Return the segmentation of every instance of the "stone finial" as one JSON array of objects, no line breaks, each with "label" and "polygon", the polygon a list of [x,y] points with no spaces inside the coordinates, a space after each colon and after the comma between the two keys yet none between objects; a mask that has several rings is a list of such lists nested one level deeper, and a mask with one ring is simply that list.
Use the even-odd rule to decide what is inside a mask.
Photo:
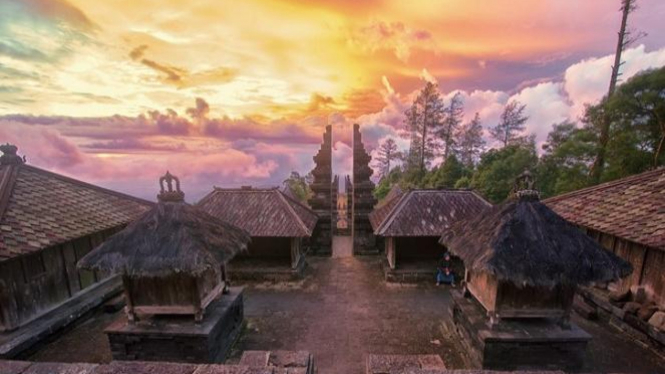
[{"label": "stone finial", "polygon": [[[184,201],[184,192],[181,191],[180,186],[180,182],[178,177],[171,175],[169,171],[167,171],[166,174],[159,179],[160,187],[160,192],[158,195],[158,200],[161,202],[180,202]],[[175,181],[175,190],[173,184]]]},{"label": "stone finial", "polygon": [[535,187],[535,179],[531,172],[527,169],[515,179],[513,190],[514,194],[521,200],[540,200],[540,195],[539,191]]},{"label": "stone finial", "polygon": [[0,165],[18,165],[22,164],[26,162],[25,155],[23,158],[17,155],[18,147],[11,144],[7,143],[3,145],[0,145],[0,150],[3,154],[0,157]]}]

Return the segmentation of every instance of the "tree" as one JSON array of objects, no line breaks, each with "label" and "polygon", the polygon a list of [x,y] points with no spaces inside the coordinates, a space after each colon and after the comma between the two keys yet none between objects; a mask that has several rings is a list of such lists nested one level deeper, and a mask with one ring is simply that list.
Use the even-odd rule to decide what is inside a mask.
[{"label": "tree", "polygon": [[503,144],[503,147],[514,144],[523,139],[519,134],[525,130],[525,124],[528,119],[529,118],[523,114],[526,107],[517,101],[511,101],[506,105],[502,114],[501,115],[499,124],[495,127],[490,129],[490,135],[495,139],[499,141]]},{"label": "tree", "polygon": [[547,197],[572,191],[589,186],[588,173],[594,158],[596,140],[597,136],[586,128],[578,128],[574,122],[564,122],[554,125],[547,138],[547,142],[542,147],[544,152],[539,162],[536,173],[539,187],[542,197]]},{"label": "tree", "polygon": [[378,152],[378,156],[376,159],[380,172],[380,177],[387,175],[391,169],[391,162],[401,159],[401,154],[398,150],[397,144],[393,138],[387,138],[379,147]]},{"label": "tree", "polygon": [[467,167],[473,167],[480,154],[483,150],[486,142],[483,138],[483,130],[478,112],[476,113],[473,120],[463,126],[457,134],[458,152],[460,161]]},{"label": "tree", "polygon": [[477,190],[485,197],[494,203],[498,203],[506,199],[512,190],[515,178],[527,169],[534,170],[538,160],[534,143],[531,138],[529,141],[509,145],[501,149],[492,149],[482,155],[476,171],[472,178],[471,187]]},{"label": "tree", "polygon": [[[637,8],[636,4],[637,0],[621,0],[621,5],[622,18],[616,47],[614,63],[612,68],[608,92],[606,98],[610,99],[615,91],[620,74],[620,68],[623,64],[622,59],[622,53],[626,48],[644,35],[643,33],[639,33],[631,37],[631,31],[627,30],[628,18],[629,14]],[[603,116],[598,118],[600,130],[600,135],[598,141],[597,154],[593,165],[591,169],[591,178],[594,183],[599,183],[605,164],[605,156],[606,150],[610,137],[610,118]]]},{"label": "tree", "polygon": [[430,82],[428,82],[418,95],[409,109],[405,112],[407,125],[411,133],[411,142],[408,160],[409,167],[413,168],[417,168],[419,174],[424,175],[426,168],[433,158],[437,147],[435,136],[442,126],[445,112],[444,106],[436,85]]},{"label": "tree", "polygon": [[403,177],[403,173],[401,167],[394,167],[389,173],[381,178],[374,191],[374,195],[378,200],[382,200],[390,191],[393,185],[397,184],[401,181]]},{"label": "tree", "polygon": [[457,181],[461,179],[467,172],[463,164],[459,162],[455,155],[450,155],[447,159],[427,176],[426,187],[435,188],[454,188]]},{"label": "tree", "polygon": [[283,186],[288,189],[301,201],[305,202],[309,198],[311,194],[311,190],[309,184],[307,180],[308,176],[302,176],[296,171],[292,171],[288,178],[283,181]]},{"label": "tree", "polygon": [[619,87],[614,95],[606,102],[606,112],[617,131],[632,132],[638,136],[637,141],[641,143],[637,147],[651,154],[651,166],[656,167],[665,163],[664,155],[665,151],[665,66],[658,69],[641,73],[633,77]]},{"label": "tree", "polygon": [[452,98],[449,104],[445,109],[445,118],[440,129],[438,134],[444,146],[443,159],[447,160],[449,156],[453,154],[456,144],[456,138],[455,136],[458,131],[458,129],[462,122],[464,114],[464,108],[461,94],[458,91]]}]

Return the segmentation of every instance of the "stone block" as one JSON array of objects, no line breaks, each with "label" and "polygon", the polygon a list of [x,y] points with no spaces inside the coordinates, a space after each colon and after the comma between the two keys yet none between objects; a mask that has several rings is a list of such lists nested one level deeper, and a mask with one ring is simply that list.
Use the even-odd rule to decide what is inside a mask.
[{"label": "stone block", "polygon": [[34,363],[22,373],[23,374],[92,374],[94,370],[98,365],[97,364],[83,363],[59,363],[41,362]]},{"label": "stone block", "polygon": [[637,312],[637,316],[640,320],[644,321],[648,321],[653,315],[654,313],[658,311],[658,306],[654,304],[644,304]]},{"label": "stone block", "polygon": [[263,367],[268,366],[270,355],[270,351],[244,351],[241,358],[239,365],[254,366]]},{"label": "stone block", "polygon": [[128,362],[115,361],[108,365],[101,365],[95,368],[91,374],[192,374],[197,369],[197,365],[187,364],[156,362],[140,362],[142,361]]},{"label": "stone block", "polygon": [[651,317],[648,321],[648,324],[655,328],[656,329],[661,331],[665,331],[665,311],[656,311]]},{"label": "stone block", "polygon": [[32,365],[32,362],[22,361],[16,361],[0,360],[0,373],[5,374],[22,374],[28,367]]},{"label": "stone block", "polygon": [[630,290],[617,290],[609,293],[608,297],[610,301],[616,303],[629,301],[631,294]]},{"label": "stone block", "polygon": [[270,352],[268,366],[291,368],[307,368],[310,364],[310,360],[311,356],[309,352],[305,351],[285,351],[274,351]]},{"label": "stone block", "polygon": [[243,365],[200,365],[194,374],[274,374],[272,368],[262,367],[254,367]]},{"label": "stone block", "polygon": [[642,305],[636,302],[627,302],[623,307],[623,309],[626,313],[635,314],[637,313],[641,306]]}]

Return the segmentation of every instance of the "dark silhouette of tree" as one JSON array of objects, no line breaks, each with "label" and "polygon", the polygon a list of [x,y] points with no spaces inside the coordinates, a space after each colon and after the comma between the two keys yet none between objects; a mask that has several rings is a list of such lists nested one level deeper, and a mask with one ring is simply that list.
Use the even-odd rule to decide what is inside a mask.
[{"label": "dark silhouette of tree", "polygon": [[380,173],[380,177],[384,177],[390,172],[392,163],[397,160],[401,159],[402,154],[398,150],[397,144],[393,138],[387,138],[379,147],[377,151],[378,155],[376,159],[379,169]]},{"label": "dark silhouette of tree", "polygon": [[[621,0],[621,6],[622,18],[616,47],[614,63],[612,68],[608,92],[606,98],[610,99],[615,91],[620,74],[621,76],[620,68],[623,64],[622,58],[622,54],[625,49],[637,40],[644,36],[646,33],[639,32],[635,34],[631,31],[627,29],[629,14],[637,8],[636,4],[638,0]],[[596,157],[590,172],[591,180],[595,183],[599,182],[605,166],[605,162],[607,147],[609,141],[611,120],[607,115],[603,115],[598,118],[600,131]]]},{"label": "dark silhouette of tree", "polygon": [[523,139],[523,137],[519,135],[525,130],[525,124],[528,119],[529,118],[523,114],[526,106],[517,101],[511,101],[506,105],[498,123],[496,127],[490,129],[490,135],[495,139],[499,141],[503,144],[503,147],[516,143]]},{"label": "dark silhouette of tree", "polygon": [[455,136],[463,120],[464,112],[463,100],[461,95],[458,91],[453,97],[445,110],[445,118],[438,134],[441,139],[444,148],[443,151],[443,159],[447,160],[449,156],[453,154],[457,144]]},{"label": "dark silhouette of tree", "polygon": [[426,170],[427,166],[434,156],[438,145],[436,141],[436,135],[440,130],[445,117],[445,107],[435,84],[428,82],[418,95],[409,109],[405,112],[406,118],[406,122],[411,133],[411,142],[408,160],[408,168],[416,168],[420,174],[424,174]]},{"label": "dark silhouette of tree", "polygon": [[479,115],[477,112],[472,120],[461,127],[457,135],[457,151],[460,161],[467,167],[472,167],[478,159],[485,146],[486,142],[483,138],[483,130]]}]

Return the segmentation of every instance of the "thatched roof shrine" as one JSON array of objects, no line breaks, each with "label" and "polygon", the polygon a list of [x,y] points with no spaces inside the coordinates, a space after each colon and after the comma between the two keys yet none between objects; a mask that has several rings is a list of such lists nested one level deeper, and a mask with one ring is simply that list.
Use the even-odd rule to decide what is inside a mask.
[{"label": "thatched roof shrine", "polygon": [[607,250],[539,201],[538,193],[533,188],[533,182],[529,182],[525,189],[517,190],[515,197],[500,205],[496,206],[482,214],[458,222],[442,236],[440,242],[464,261],[467,269],[489,273],[496,277],[501,281],[508,281],[518,286],[541,286],[552,287],[558,284],[577,285],[596,281],[601,282],[613,281],[630,273],[632,268],[629,264]]},{"label": "thatched roof shrine", "polygon": [[[227,262],[239,252],[246,248],[250,238],[247,232],[210,215],[199,209],[184,202],[184,194],[180,191],[178,179],[168,173],[160,180],[162,187],[158,204],[135,221],[84,257],[79,263],[79,267],[95,270],[106,270],[132,277],[165,277],[176,273],[201,274],[207,270],[214,269]],[[176,189],[171,188],[174,180],[176,184]],[[164,188],[163,182],[168,184],[168,189]]]}]

